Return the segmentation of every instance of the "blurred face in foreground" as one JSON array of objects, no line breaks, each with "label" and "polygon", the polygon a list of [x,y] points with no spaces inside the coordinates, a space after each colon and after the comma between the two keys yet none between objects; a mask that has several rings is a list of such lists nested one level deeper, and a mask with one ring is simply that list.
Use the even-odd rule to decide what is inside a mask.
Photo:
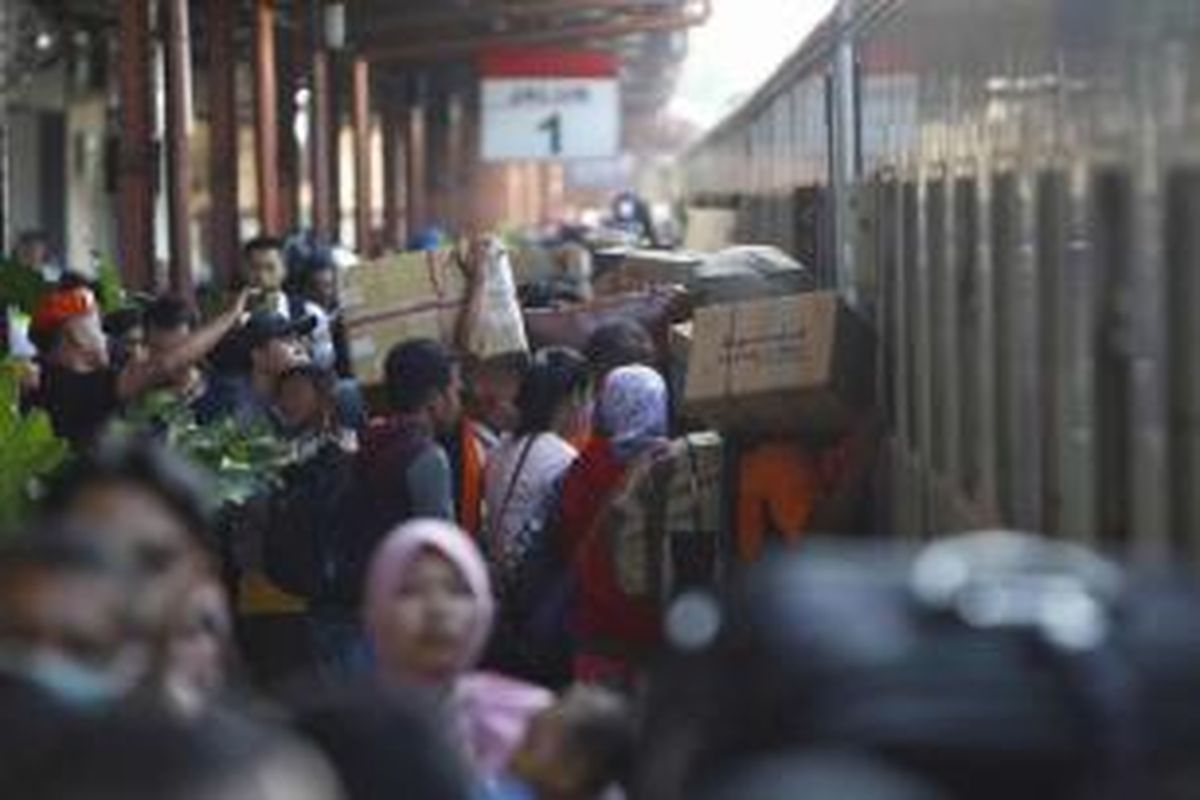
[{"label": "blurred face in foreground", "polygon": [[0,592],[0,646],[7,661],[17,660],[28,677],[65,702],[83,704],[111,700],[125,693],[140,679],[144,663],[143,652],[129,634],[127,594],[116,577],[99,573],[51,569],[41,565],[30,565],[9,575]]},{"label": "blurred face in foreground", "polygon": [[85,488],[74,500],[71,508],[66,510],[71,517],[94,529],[134,565],[140,579],[136,613],[139,619],[156,628],[162,623],[195,576],[208,573],[208,561],[185,522],[155,493],[131,481],[108,481]]},{"label": "blurred face in foreground", "polygon": [[464,655],[470,647],[470,638],[477,624],[478,606],[463,576],[451,562],[434,550],[427,549],[413,560],[398,587],[381,627],[379,639],[381,661],[394,673],[433,682],[449,681],[464,667]]},{"label": "blurred face in foreground", "polygon": [[173,698],[186,713],[202,710],[207,701],[224,687],[227,676],[228,658],[232,637],[232,623],[224,592],[217,582],[208,577],[196,581],[182,597],[182,604],[174,616],[169,636],[167,666],[167,688]]}]

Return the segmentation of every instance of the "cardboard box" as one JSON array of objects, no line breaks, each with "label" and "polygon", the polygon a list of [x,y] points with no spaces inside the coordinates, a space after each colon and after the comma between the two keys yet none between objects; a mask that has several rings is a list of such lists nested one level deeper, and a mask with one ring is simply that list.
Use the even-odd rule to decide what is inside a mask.
[{"label": "cardboard box", "polygon": [[459,304],[425,305],[380,312],[372,316],[362,315],[347,323],[347,334],[353,373],[361,383],[366,386],[382,384],[384,377],[384,362],[390,349],[399,343],[420,338],[428,338],[447,342],[452,335]]},{"label": "cardboard box", "polygon": [[463,278],[448,251],[404,253],[358,265],[348,270],[343,279],[341,294],[352,365],[356,377],[367,387],[383,382],[383,362],[392,346],[418,337],[450,341],[464,290]]},{"label": "cardboard box", "polygon": [[343,279],[340,298],[349,324],[362,317],[375,317],[381,313],[430,302],[458,301],[464,293],[464,280],[448,251],[409,252],[358,265],[348,270]]},{"label": "cardboard box", "polygon": [[870,407],[873,399],[875,348],[871,328],[831,292],[817,292],[698,309],[695,320],[695,330],[682,412],[723,430],[750,433],[797,433],[816,440],[827,440],[845,431],[857,412]]},{"label": "cardboard box", "polygon": [[[598,295],[614,294],[637,291],[656,286],[677,285],[687,285],[704,259],[700,254],[686,252],[646,250],[631,250],[623,253],[616,264],[597,276],[594,289]],[[614,253],[605,255],[615,260]]]}]

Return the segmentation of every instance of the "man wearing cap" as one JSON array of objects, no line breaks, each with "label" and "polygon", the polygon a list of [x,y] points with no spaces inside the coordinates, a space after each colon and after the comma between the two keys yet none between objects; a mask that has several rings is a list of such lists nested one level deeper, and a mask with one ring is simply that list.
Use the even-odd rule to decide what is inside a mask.
[{"label": "man wearing cap", "polygon": [[41,385],[33,401],[48,412],[57,434],[78,446],[85,446],[98,434],[105,423],[121,406],[170,381],[172,376],[202,360],[240,321],[245,312],[248,292],[241,293],[229,309],[167,351],[142,360],[131,361],[119,368],[112,364],[95,297],[87,287],[78,286],[50,291],[39,302],[33,315],[30,332],[39,354],[42,368]]},{"label": "man wearing cap", "polygon": [[313,362],[325,369],[335,368],[336,354],[328,314],[318,305],[299,294],[289,293],[285,287],[287,272],[283,257],[283,244],[280,240],[268,237],[260,237],[245,243],[244,252],[247,285],[260,292],[258,309],[271,312],[289,321],[297,323],[311,318],[313,324],[305,334],[307,347]]},{"label": "man wearing cap", "polygon": [[243,426],[270,426],[276,423],[273,410],[277,385],[282,374],[292,367],[309,361],[310,357],[301,340],[313,332],[316,320],[309,316],[295,321],[269,310],[261,309],[252,313],[245,325],[224,344],[226,368],[212,380],[208,391],[195,406],[198,419],[205,423],[230,416]]}]

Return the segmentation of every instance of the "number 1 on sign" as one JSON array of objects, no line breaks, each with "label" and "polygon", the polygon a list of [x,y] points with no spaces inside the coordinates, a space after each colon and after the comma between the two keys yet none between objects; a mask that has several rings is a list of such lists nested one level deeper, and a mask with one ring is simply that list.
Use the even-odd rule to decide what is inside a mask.
[{"label": "number 1 on sign", "polygon": [[550,138],[550,148],[551,154],[556,156],[562,154],[562,118],[560,112],[556,112],[541,122],[538,127],[539,131],[548,133]]}]

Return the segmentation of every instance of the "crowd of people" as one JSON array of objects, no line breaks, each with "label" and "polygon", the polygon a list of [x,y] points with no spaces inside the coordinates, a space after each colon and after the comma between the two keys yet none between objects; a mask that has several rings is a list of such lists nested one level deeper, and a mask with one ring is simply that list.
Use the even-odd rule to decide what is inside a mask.
[{"label": "crowd of people", "polygon": [[[674,428],[669,390],[651,334],[628,319],[601,326],[581,352],[561,346],[481,361],[465,350],[483,283],[478,247],[460,254],[468,289],[453,341],[407,340],[386,354],[382,395],[372,403],[354,379],[337,297],[337,269],[320,249],[292,253],[279,241],[258,238],[245,246],[242,290],[204,320],[182,299],[164,295],[105,316],[88,281],[49,267],[44,237],[28,236],[0,279],[29,287],[28,301],[3,293],[8,355],[21,370],[26,406],[44,411],[74,454],[42,487],[38,514],[0,543],[0,796],[16,798],[454,798],[566,800],[607,797],[685,798],[1187,797],[1200,785],[1185,755],[1197,741],[1186,702],[1200,687],[1200,634],[1190,582],[1131,590],[1118,569],[1084,552],[1030,538],[999,536],[960,542],[916,560],[854,552],[767,561],[726,592],[707,586],[670,599],[629,590],[604,519],[629,479],[668,447]],[[204,424],[266,430],[288,445],[290,456],[276,484],[231,506],[215,504],[212,477],[171,449],[162,429],[113,425],[148,397],[165,395]]]}]

